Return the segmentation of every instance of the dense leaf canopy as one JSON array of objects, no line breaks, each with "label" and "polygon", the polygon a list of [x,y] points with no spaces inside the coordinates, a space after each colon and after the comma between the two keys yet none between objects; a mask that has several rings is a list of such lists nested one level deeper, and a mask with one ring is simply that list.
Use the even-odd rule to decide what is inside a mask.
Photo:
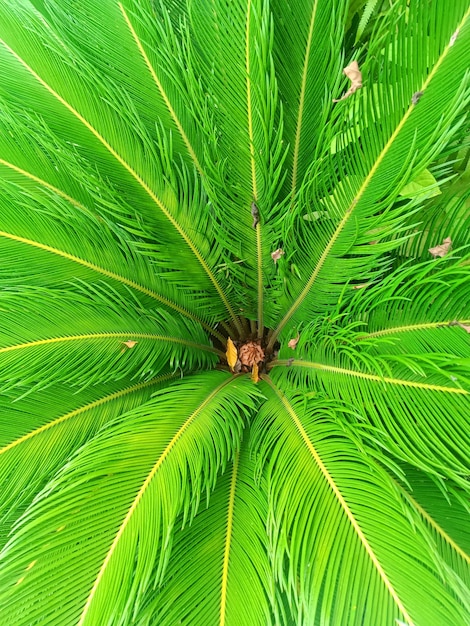
[{"label": "dense leaf canopy", "polygon": [[[0,622],[6,626],[295,626],[464,626],[470,624],[470,194],[469,190],[470,10],[467,0],[0,0]],[[342,70],[353,63],[355,88]]]}]

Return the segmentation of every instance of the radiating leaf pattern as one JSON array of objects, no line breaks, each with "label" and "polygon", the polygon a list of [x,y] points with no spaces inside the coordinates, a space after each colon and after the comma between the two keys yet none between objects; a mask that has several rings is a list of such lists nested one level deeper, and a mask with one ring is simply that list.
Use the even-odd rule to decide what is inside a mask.
[{"label": "radiating leaf pattern", "polygon": [[470,13],[467,0],[432,2],[337,0],[0,0],[0,621],[2,626],[398,626],[468,626],[470,613],[470,222],[468,180]]}]

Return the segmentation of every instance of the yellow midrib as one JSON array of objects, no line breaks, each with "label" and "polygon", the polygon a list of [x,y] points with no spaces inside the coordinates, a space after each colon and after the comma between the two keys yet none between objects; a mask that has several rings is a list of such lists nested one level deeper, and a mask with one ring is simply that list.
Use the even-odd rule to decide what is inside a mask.
[{"label": "yellow midrib", "polygon": [[45,244],[3,231],[0,231],[0,237],[3,237],[38,248],[67,259],[104,275],[141,292],[158,301],[189,319],[191,319],[197,322],[215,337],[217,337],[220,341],[225,342],[224,337],[219,333],[211,328],[211,326],[200,319],[183,308],[153,291],[133,281],[111,271],[96,265],[79,257]]},{"label": "yellow midrib", "polygon": [[[253,122],[250,67],[250,49],[249,40],[250,30],[251,0],[248,0],[247,6],[246,29],[245,35],[246,39],[245,53],[246,73],[247,114],[251,175],[252,182],[253,200],[256,204],[258,200],[258,193],[256,173],[256,166],[253,127]],[[263,267],[262,248],[261,217],[256,227],[256,243],[257,265],[257,299],[258,303],[257,310],[258,337],[262,337],[264,330],[264,310],[263,287]]]},{"label": "yellow midrib", "polygon": [[225,626],[226,618],[226,611],[227,589],[228,579],[229,561],[232,535],[235,495],[237,480],[240,454],[239,451],[235,456],[233,464],[232,475],[230,485],[230,489],[227,516],[226,541],[225,540],[223,567],[222,573],[221,592],[220,619],[220,626]]},{"label": "yellow midrib", "polygon": [[120,332],[94,333],[73,335],[69,336],[55,337],[17,344],[0,348],[0,354],[17,350],[44,345],[73,341],[93,339],[100,339],[124,337],[130,337],[175,343],[195,348],[202,351],[211,352],[217,354],[225,359],[225,354],[211,346],[207,346],[190,341],[182,338],[169,336],[150,334],[152,333],[126,332]]},{"label": "yellow midrib", "polygon": [[409,500],[411,504],[426,521],[444,540],[455,552],[469,564],[470,564],[470,557],[446,532],[434,519],[411,495],[406,489],[394,479],[392,478],[393,481],[408,500]]},{"label": "yellow midrib", "polygon": [[461,324],[470,325],[470,320],[456,320],[452,320],[435,322],[406,325],[402,326],[384,329],[369,333],[360,339],[362,340],[394,333],[407,332],[411,332],[415,330],[422,330],[443,327],[450,327],[453,321],[457,321],[456,325]]},{"label": "yellow midrib", "polygon": [[[273,347],[278,335],[303,301],[319,274],[328,255],[356,206],[362,197],[376,172],[395,140],[410,116],[415,107],[414,103],[410,105],[377,158],[363,182],[357,193],[321,255],[312,274],[306,284],[273,333],[269,344],[269,348]],[[451,45],[448,44],[439,58],[421,87],[420,91],[424,92],[436,73],[450,50]],[[470,7],[457,27],[457,31],[461,29],[470,14]]]},{"label": "yellow midrib", "polygon": [[436,391],[440,391],[464,395],[468,395],[470,393],[463,389],[423,383],[412,381],[408,381],[401,379],[397,379],[370,374],[324,364],[294,359],[295,360],[280,360],[273,363],[271,367],[282,366],[294,366],[332,372],[382,383],[411,387]]},{"label": "yellow midrib", "polygon": [[270,385],[280,400],[291,417],[303,440],[306,446],[344,511],[355,532],[388,591],[401,613],[408,623],[408,626],[414,626],[414,623],[409,615],[371,547],[368,541],[339,489],[312,443],[299,418],[288,400],[267,376],[263,375],[263,379]]},{"label": "yellow midrib", "polygon": [[137,384],[106,396],[65,414],[22,436],[0,449],[0,455],[6,452],[20,444],[63,422],[89,410],[91,410],[108,402],[134,392],[170,379],[175,377],[175,374],[166,374],[152,380]]},{"label": "yellow midrib", "polygon": [[313,5],[304,59],[300,93],[299,98],[299,107],[296,125],[296,130],[294,147],[292,171],[291,202],[291,207],[293,202],[296,190],[298,165],[303,117],[304,105],[310,53],[316,14],[318,4],[318,0],[315,0]]},{"label": "yellow midrib", "polygon": [[118,5],[121,12],[139,50],[150,73],[179,132],[185,144],[189,154],[194,163],[195,166],[202,178],[203,174],[203,171],[194,149],[186,133],[183,128],[179,118],[176,113],[161,82],[156,73],[155,69],[151,63],[139,37],[138,36],[122,4],[119,1]]},{"label": "yellow midrib", "polygon": [[167,220],[169,221],[185,242],[193,253],[215,288],[230,315],[240,332],[241,332],[241,325],[220,285],[196,246],[182,228],[163,203],[139,175],[116,151],[96,129],[71,105],[29,66],[4,40],[0,39],[0,42],[14,57],[41,85],[83,124],[98,140],[108,151],[130,174],[158,207]]},{"label": "yellow midrib", "polygon": [[3,165],[32,180],[42,186],[52,191],[70,203],[83,211],[87,213],[91,213],[89,209],[63,191],[40,178],[29,172],[5,160],[0,158],[0,165]]},{"label": "yellow midrib", "polygon": [[83,626],[87,615],[102,578],[117,546],[133,514],[141,500],[150,483],[172,449],[179,439],[198,415],[213,399],[222,389],[236,379],[237,376],[228,378],[213,391],[209,395],[187,419],[174,436],[161,454],[145,480],[127,513],[108,551],[85,604],[77,626]]}]

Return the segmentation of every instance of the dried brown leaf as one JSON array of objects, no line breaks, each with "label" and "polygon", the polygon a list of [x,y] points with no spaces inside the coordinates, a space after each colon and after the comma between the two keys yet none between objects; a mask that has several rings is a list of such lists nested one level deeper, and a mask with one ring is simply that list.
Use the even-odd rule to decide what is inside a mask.
[{"label": "dried brown leaf", "polygon": [[271,256],[275,264],[276,264],[279,259],[284,255],[284,253],[283,249],[279,248],[278,249],[271,253]]},{"label": "dried brown leaf", "polygon": [[128,341],[122,342],[127,348],[131,349],[138,343],[137,341],[129,340]]},{"label": "dried brown leaf", "polygon": [[226,354],[227,362],[231,370],[233,372],[238,359],[238,355],[237,350],[233,342],[229,336],[227,342]]},{"label": "dried brown leaf", "polygon": [[334,102],[338,102],[343,100],[349,97],[354,93],[360,88],[362,87],[362,74],[359,68],[357,61],[353,61],[343,69],[343,73],[351,80],[351,85],[350,87],[341,98],[332,100]]},{"label": "dried brown leaf", "polygon": [[442,244],[436,245],[438,246],[433,247],[428,250],[433,257],[433,258],[442,257],[446,256],[450,250],[452,245],[452,241],[450,237],[448,237],[443,240]]},{"label": "dried brown leaf", "polygon": [[260,379],[259,378],[259,369],[257,364],[255,362],[252,367],[252,372],[251,377],[252,381],[256,384]]},{"label": "dried brown leaf", "polygon": [[300,336],[298,333],[297,337],[290,339],[287,346],[293,350],[295,350],[299,340]]},{"label": "dried brown leaf", "polygon": [[467,333],[470,333],[470,325],[467,325],[460,323],[459,322],[459,326],[464,329]]}]

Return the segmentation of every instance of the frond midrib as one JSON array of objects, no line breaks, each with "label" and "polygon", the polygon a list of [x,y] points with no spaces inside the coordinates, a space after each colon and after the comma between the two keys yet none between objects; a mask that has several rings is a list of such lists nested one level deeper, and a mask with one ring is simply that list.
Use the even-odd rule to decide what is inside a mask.
[{"label": "frond midrib", "polygon": [[120,526],[106,555],[85,603],[84,607],[78,622],[76,626],[83,626],[100,583],[112,556],[135,510],[155,475],[177,442],[203,409],[213,400],[222,389],[238,378],[238,375],[225,380],[216,387],[199,405],[184,422],[159,456],[138,492]]},{"label": "frond midrib", "polygon": [[[247,5],[246,30],[245,37],[246,88],[247,106],[247,118],[250,160],[251,177],[252,181],[253,200],[256,204],[258,200],[258,194],[254,140],[251,83],[250,60],[250,42],[249,38],[250,28],[251,4],[252,0],[248,0]],[[264,329],[264,307],[263,294],[264,286],[263,267],[262,244],[261,222],[259,218],[256,227],[256,253],[257,261],[256,265],[257,277],[257,314],[258,336],[262,337]]]},{"label": "frond midrib", "polygon": [[171,103],[167,94],[164,89],[162,84],[157,75],[155,69],[151,63],[141,41],[136,32],[128,15],[121,2],[118,5],[121,12],[134,40],[137,47],[150,73],[175,124],[180,134],[190,156],[200,176],[204,178],[204,172],[188,136],[184,130],[174,108]]},{"label": "frond midrib", "polygon": [[297,181],[298,165],[304,108],[306,87],[310,52],[318,2],[318,0],[314,0],[311,17],[310,21],[303,66],[300,92],[299,97],[299,104],[298,113],[296,121],[296,128],[294,145],[292,171],[291,198],[291,208],[293,204],[296,191]]},{"label": "frond midrib", "polygon": [[65,414],[23,435],[0,449],[0,455],[40,434],[45,431],[68,420],[89,410],[91,410],[106,403],[150,386],[152,386],[171,379],[175,377],[175,374],[169,373],[158,377],[123,389],[105,396]]},{"label": "frond midrib", "polygon": [[268,376],[262,375],[263,379],[267,382],[293,421],[304,443],[326,481],[333,492],[335,497],[341,506],[353,529],[370,559],[390,595],[403,616],[408,622],[410,626],[415,626],[412,620],[379,561],[345,499],[319,455],[303,426],[301,420],[288,400],[281,390],[276,386]]},{"label": "frond midrib", "polygon": [[213,285],[234,323],[240,332],[242,332],[240,322],[217,279],[191,238],[173,216],[160,198],[156,195],[145,181],[141,177],[127,162],[94,127],[90,122],[86,119],[27,64],[4,40],[0,39],[0,42],[27,71],[59,102],[87,128],[106,149],[124,168],[137,182],[156,205],[165,217],[177,231],[196,258]]},{"label": "frond midrib", "polygon": [[454,551],[464,560],[470,565],[470,557],[448,534],[436,521],[416,500],[396,479],[391,478],[403,495],[418,512],[421,517],[433,528]]},{"label": "frond midrib", "polygon": [[280,360],[273,362],[270,366],[271,368],[280,366],[289,367],[297,367],[317,370],[355,377],[380,383],[417,388],[432,391],[437,391],[465,395],[469,395],[469,392],[464,389],[456,387],[449,387],[394,378],[365,373],[359,371],[325,364],[316,362],[295,359],[293,360]]},{"label": "frond midrib", "polygon": [[225,338],[208,324],[187,310],[150,289],[128,278],[99,266],[91,262],[43,243],[23,237],[4,231],[0,231],[0,236],[41,249],[74,262],[115,280],[140,292],[158,301],[169,308],[176,311],[185,317],[197,322],[204,328],[223,343]]},{"label": "frond midrib", "polygon": [[226,620],[226,612],[227,590],[229,569],[232,535],[235,497],[238,475],[239,462],[240,452],[237,452],[234,459],[230,484],[229,499],[227,510],[227,521],[225,541],[221,584],[220,619],[219,626],[225,626]]},{"label": "frond midrib", "polygon": [[429,329],[445,327],[462,324],[469,325],[470,321],[469,319],[463,320],[456,320],[454,317],[452,320],[448,320],[435,322],[412,324],[387,328],[371,332],[358,339],[361,340],[397,333],[406,332],[410,332]]},{"label": "frond midrib", "polygon": [[[358,203],[364,194],[383,160],[407,121],[414,109],[414,104],[411,103],[385,145],[379,154],[365,178],[356,195],[347,209],[343,217],[335,230],[318,260],[314,270],[301,292],[294,301],[274,331],[270,339],[269,348],[272,348],[279,334],[292,316],[300,306],[312,287],[318,276],[331,250],[349,219]],[[427,88],[442,64],[452,46],[450,41],[441,54],[422,85],[419,91],[424,92]],[[462,28],[470,14],[470,6],[457,28],[457,32]]]},{"label": "frond midrib", "polygon": [[197,343],[183,338],[164,335],[158,335],[150,333],[116,331],[114,332],[91,333],[72,335],[66,335],[48,338],[7,346],[0,348],[0,354],[3,353],[45,345],[48,345],[65,342],[80,341],[130,337],[177,344],[216,354],[222,358],[226,358],[222,352],[211,346]]}]

